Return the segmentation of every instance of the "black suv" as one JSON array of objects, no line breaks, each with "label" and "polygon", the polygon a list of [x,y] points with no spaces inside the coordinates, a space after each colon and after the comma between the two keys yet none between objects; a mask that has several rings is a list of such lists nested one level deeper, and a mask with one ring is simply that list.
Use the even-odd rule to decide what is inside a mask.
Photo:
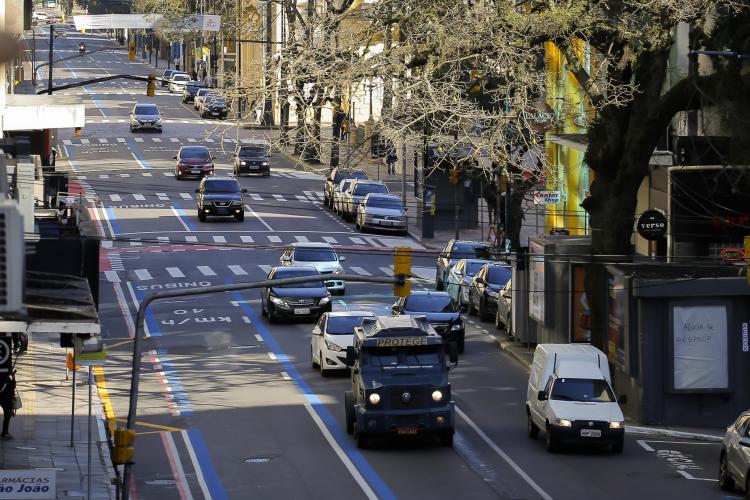
[{"label": "black suv", "polygon": [[183,91],[182,98],[183,103],[193,102],[196,94],[198,90],[202,88],[206,88],[205,82],[197,81],[188,81]]},{"label": "black suv", "polygon": [[288,278],[321,276],[321,280],[303,283],[269,286],[261,289],[261,298],[262,314],[268,317],[270,322],[274,322],[281,317],[311,319],[317,322],[324,312],[331,312],[331,295],[323,282],[320,272],[313,267],[299,266],[281,266],[272,268],[268,275],[266,280],[275,280]]},{"label": "black suv", "polygon": [[221,119],[226,119],[228,115],[229,109],[226,104],[226,99],[222,96],[211,96],[206,98],[206,100],[201,112],[201,118],[209,117],[213,117]]},{"label": "black suv", "polygon": [[195,191],[198,195],[197,207],[199,220],[204,223],[208,216],[232,216],[239,222],[244,221],[244,206],[242,194],[248,191],[241,187],[238,181],[230,178],[212,177],[204,177],[201,182],[199,187]]},{"label": "black suv", "polygon": [[255,174],[259,174],[265,177],[270,176],[270,143],[266,142],[258,142],[239,146],[236,150],[234,157],[234,175],[238,176],[244,173]]},{"label": "black suv", "polygon": [[392,308],[392,314],[400,315],[424,316],[436,332],[443,337],[444,342],[455,342],[459,353],[464,353],[465,325],[459,308],[448,292],[424,291],[413,291],[409,296],[399,298]]}]

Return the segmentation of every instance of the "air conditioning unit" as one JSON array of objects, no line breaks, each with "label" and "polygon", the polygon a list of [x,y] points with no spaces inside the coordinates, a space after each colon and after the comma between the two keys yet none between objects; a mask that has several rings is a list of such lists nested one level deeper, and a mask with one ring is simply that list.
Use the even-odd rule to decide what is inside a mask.
[{"label": "air conditioning unit", "polygon": [[0,201],[0,314],[19,311],[23,306],[23,296],[25,264],[25,250],[22,217],[15,202],[8,200]]}]

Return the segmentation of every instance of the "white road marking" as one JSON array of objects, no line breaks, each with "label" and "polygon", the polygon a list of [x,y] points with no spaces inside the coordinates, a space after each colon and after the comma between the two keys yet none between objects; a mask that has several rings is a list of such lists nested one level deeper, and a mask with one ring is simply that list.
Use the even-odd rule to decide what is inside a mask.
[{"label": "white road marking", "polygon": [[[189,242],[194,243],[198,241],[197,237],[195,236],[190,235],[186,235],[185,238],[187,242]],[[188,230],[189,232],[189,230],[186,226],[186,230]]]},{"label": "white road marking", "polygon": [[351,270],[360,275],[365,276],[372,276],[372,274],[360,267],[350,267]]},{"label": "white road marking", "polygon": [[708,478],[701,478],[695,477],[683,470],[677,470],[676,472],[678,473],[687,479],[694,480],[705,481],[718,482],[718,479]]},{"label": "white road marking", "polygon": [[115,140],[119,143],[125,143],[126,141],[126,139],[124,138],[118,138]]},{"label": "white road marking", "polygon": [[196,139],[192,138],[187,138],[187,141],[193,143],[197,142],[196,141]]},{"label": "white road marking", "polygon": [[253,243],[254,241],[253,237],[248,235],[241,235],[240,238],[243,243]]},{"label": "white road marking", "polygon": [[142,176],[151,177],[152,177],[152,174],[149,172],[144,172],[143,171]]},{"label": "white road marking", "polygon": [[323,236],[323,240],[328,243],[331,244],[338,244],[338,241],[333,237],[327,236]]},{"label": "white road marking", "polygon": [[292,380],[288,373],[285,371],[280,372],[281,375],[283,380]]},{"label": "white road marking", "polygon": [[210,143],[214,143],[215,141],[215,140],[210,138],[206,138],[205,137],[204,142]]},{"label": "white road marking", "polygon": [[82,138],[81,140],[81,144],[87,145],[90,144],[90,140],[85,138]]},{"label": "white road marking", "polygon": [[309,203],[312,201],[306,197],[302,195],[295,195],[299,202]]},{"label": "white road marking", "polygon": [[278,194],[273,194],[273,196],[277,201],[286,202],[287,200],[282,195]]},{"label": "white road marking", "polygon": [[258,266],[266,275],[271,271],[272,267],[273,266],[267,265],[258,265]]},{"label": "white road marking", "polygon": [[101,179],[109,179],[109,175],[107,174],[100,174],[99,177]]},{"label": "white road marking", "polygon": [[276,354],[272,352],[269,352],[267,353],[270,359],[275,360],[277,359]]},{"label": "white road marking", "polygon": [[111,283],[119,283],[120,279],[116,271],[104,271],[105,276],[108,282]]},{"label": "white road marking", "polygon": [[129,178],[130,176],[130,174],[126,173],[121,173],[120,176],[122,178]]},{"label": "white road marking", "polygon": [[518,475],[522,478],[545,500],[552,500],[552,497],[537,484],[514,460],[490,439],[458,406],[454,409],[458,415],[475,431],[480,438],[512,468],[515,470]]},{"label": "white road marking", "polygon": [[653,452],[656,451],[643,440],[638,440],[636,441],[645,451],[649,452]]},{"label": "white road marking", "polygon": [[179,193],[180,197],[183,199],[187,200],[191,200],[193,199],[190,193]]},{"label": "white road marking", "polygon": [[64,145],[72,145],[72,141],[68,139],[64,139],[63,142]]},{"label": "white road marking", "polygon": [[168,267],[166,269],[170,276],[174,278],[185,278],[184,274],[179,268],[175,267]]},{"label": "white road marking", "polygon": [[116,194],[110,194],[109,196],[111,200],[112,201],[117,202],[122,201],[120,195]]},{"label": "white road marking", "polygon": [[170,240],[171,239],[167,236],[158,236],[157,239],[159,242],[168,243]]},{"label": "white road marking", "polygon": [[392,276],[393,274],[393,270],[389,267],[379,267],[379,270],[383,273],[388,276]]},{"label": "white road marking", "polygon": [[134,199],[138,201],[145,201],[145,196],[144,196],[140,194],[133,194]]},{"label": "white road marking", "polygon": [[245,205],[245,208],[265,226],[268,231],[273,231],[272,227],[255,212],[249,205]]},{"label": "white road marking", "polygon": [[205,276],[216,276],[216,273],[208,266],[197,266],[197,269]]},{"label": "white road marking", "polygon": [[281,238],[277,236],[272,235],[268,235],[270,236],[267,236],[268,240],[273,243],[279,243],[281,242]]},{"label": "white road marking", "polygon": [[99,143],[105,144],[108,143],[108,139],[104,138],[99,138]]},{"label": "white road marking", "polygon": [[365,241],[358,237],[356,237],[350,236],[349,238],[354,244],[359,245],[365,245]]},{"label": "white road marking", "polygon": [[154,137],[153,139],[152,137],[153,142],[159,143],[162,142],[161,138]]},{"label": "white road marking", "polygon": [[223,236],[218,235],[214,235],[213,237],[213,241],[216,243],[226,243],[226,238]]},{"label": "white road marking", "polygon": [[237,276],[247,275],[248,274],[241,266],[237,265],[228,265],[227,267]]},{"label": "white road marking", "polygon": [[262,342],[264,341],[261,335],[259,334],[255,334],[255,337],[258,342]]},{"label": "white road marking", "polygon": [[[132,284],[128,281],[126,284],[134,306],[137,311],[140,304],[137,298],[134,290]],[[133,329],[131,330],[135,335],[135,327],[132,316],[129,311],[129,307],[125,307],[127,313],[130,318],[129,324],[133,324]],[[143,322],[144,334],[145,337],[150,337],[150,331],[147,323]],[[114,285],[117,287],[118,285]]]},{"label": "white road marking", "polygon": [[263,197],[258,194],[254,193],[250,193],[249,195],[253,200],[258,201],[263,201]]},{"label": "white road marking", "polygon": [[134,152],[131,152],[131,155],[138,165],[143,169],[147,169],[148,167],[136,156]]},{"label": "white road marking", "polygon": [[183,438],[190,457],[194,467],[199,485],[204,496],[205,500],[212,500],[212,496],[208,488],[201,468],[188,434],[186,430],[180,431]]},{"label": "white road marking", "polygon": [[[183,221],[182,217],[175,207],[171,207],[172,212],[186,231],[191,231],[189,227],[187,225],[185,221]],[[197,241],[197,238],[194,236],[186,236],[186,241]]]},{"label": "white road marking", "polygon": [[169,139],[171,140],[170,141],[175,143],[180,141],[178,140],[180,139],[173,137]]},{"label": "white road marking", "polygon": [[178,488],[181,499],[188,500],[194,500],[188,484],[186,476],[173,439],[171,432],[161,432],[160,434],[167,450],[168,456],[172,459],[168,460],[171,466],[173,476],[178,484]]},{"label": "white road marking", "polygon": [[149,271],[145,269],[138,269],[134,271],[135,275],[137,276],[139,280],[152,280],[153,278]]},{"label": "white road marking", "polygon": [[135,142],[139,143],[143,143],[144,141],[144,139],[139,137],[135,137],[134,140]]},{"label": "white road marking", "polygon": [[301,243],[305,243],[309,242],[309,239],[305,236],[294,236],[297,241]]},{"label": "white road marking", "polygon": [[155,193],[157,196],[159,200],[165,201],[169,200],[169,199],[166,193]]}]

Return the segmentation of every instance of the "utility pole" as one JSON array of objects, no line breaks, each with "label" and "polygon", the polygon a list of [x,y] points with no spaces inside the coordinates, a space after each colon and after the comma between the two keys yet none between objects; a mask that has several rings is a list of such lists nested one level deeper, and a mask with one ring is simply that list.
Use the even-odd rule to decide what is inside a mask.
[{"label": "utility pole", "polygon": [[496,173],[496,196],[495,219],[495,236],[498,256],[502,252],[503,246],[503,242],[500,237],[501,233],[501,218],[500,220],[502,198],[500,194],[501,179],[502,171],[499,163],[498,162]]},{"label": "utility pole", "polygon": [[54,24],[49,24],[49,40],[48,63],[49,67],[48,72],[48,95],[52,95],[53,75],[53,62],[54,28]]},{"label": "utility pole", "polygon": [[32,85],[36,86],[36,53],[35,55],[36,49],[36,30],[32,25],[32,48],[31,52],[32,62]]},{"label": "utility pole", "polygon": [[267,1],[265,4],[265,39],[266,43],[264,48],[265,60],[264,71],[266,94],[264,97],[263,112],[261,123],[262,125],[271,126],[274,124],[273,103],[271,90],[272,86],[272,73],[271,75],[273,52],[273,2]]}]

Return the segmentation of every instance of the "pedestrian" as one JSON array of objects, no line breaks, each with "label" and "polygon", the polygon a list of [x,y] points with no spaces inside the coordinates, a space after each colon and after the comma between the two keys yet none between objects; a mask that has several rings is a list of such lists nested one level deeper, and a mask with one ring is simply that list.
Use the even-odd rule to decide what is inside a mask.
[{"label": "pedestrian", "polygon": [[388,169],[388,174],[395,174],[395,165],[398,159],[394,148],[391,146],[389,149],[385,159]]},{"label": "pedestrian", "polygon": [[346,141],[348,137],[349,131],[349,124],[348,119],[345,118],[341,124],[340,131],[340,138],[342,141]]},{"label": "pedestrian", "polygon": [[15,415],[14,400],[16,388],[15,372],[10,373],[5,375],[4,380],[0,384],[0,406],[3,411],[3,417],[2,432],[0,435],[0,439],[7,440],[14,438],[9,432],[9,426],[11,418]]},{"label": "pedestrian", "polygon": [[56,164],[56,159],[57,153],[56,148],[53,147],[51,151],[51,166],[55,166]]}]

